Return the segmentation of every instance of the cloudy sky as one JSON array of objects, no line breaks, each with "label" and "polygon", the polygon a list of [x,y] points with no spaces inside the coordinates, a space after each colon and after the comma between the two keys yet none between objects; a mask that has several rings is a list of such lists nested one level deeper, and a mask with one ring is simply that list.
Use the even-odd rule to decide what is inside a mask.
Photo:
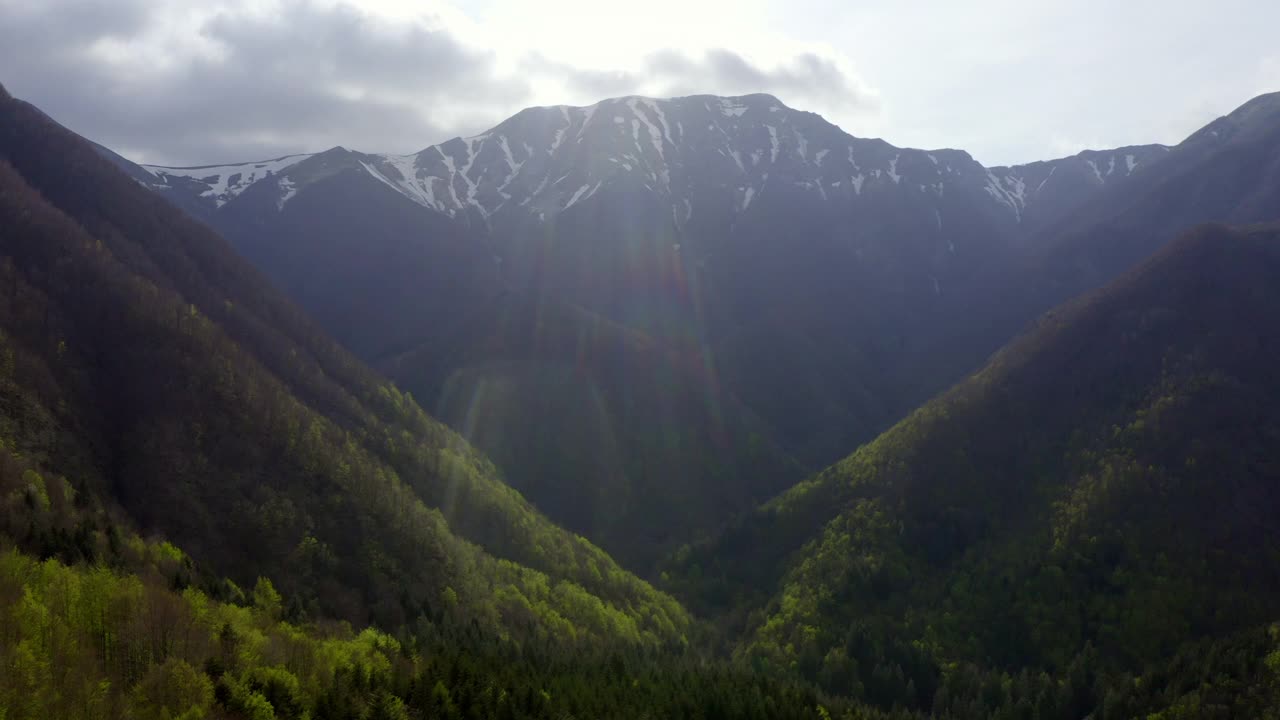
[{"label": "cloudy sky", "polygon": [[820,113],[856,136],[881,137],[899,146],[964,148],[990,166],[1066,155],[1085,148],[1174,141],[1259,93],[1280,90],[1280,46],[1274,42],[1280,7],[1274,0],[965,0],[628,0],[148,0],[0,0],[0,83],[73,129],[142,162],[200,164],[263,158],[342,145],[369,152],[411,152],[444,139],[483,131],[526,105],[585,104],[609,96],[772,93],[791,106]]}]

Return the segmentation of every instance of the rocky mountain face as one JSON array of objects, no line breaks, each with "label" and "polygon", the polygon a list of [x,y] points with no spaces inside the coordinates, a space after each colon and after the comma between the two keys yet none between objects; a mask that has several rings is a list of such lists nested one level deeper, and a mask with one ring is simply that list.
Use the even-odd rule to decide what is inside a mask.
[{"label": "rocky mountain face", "polygon": [[[1277,146],[1268,99],[1257,100],[1174,147],[1136,146],[1011,167],[985,168],[964,151],[906,149],[850,135],[816,115],[790,108],[767,94],[738,97],[617,98],[586,107],[528,108],[480,136],[456,139],[403,157],[339,149],[254,163],[202,168],[131,167],[136,179],[209,222],[346,344],[479,444],[542,509],[634,564],[646,564],[676,543],[720,522],[861,443],[976,366],[1038,312],[1118,274],[1191,222],[1280,217],[1274,194],[1245,192],[1228,178],[1210,179],[1243,163],[1262,178]],[[632,541],[656,514],[673,522],[639,543]],[[587,461],[575,439],[599,439]],[[597,528],[590,517],[634,518]],[[1136,229],[1113,241],[1118,223]]]}]

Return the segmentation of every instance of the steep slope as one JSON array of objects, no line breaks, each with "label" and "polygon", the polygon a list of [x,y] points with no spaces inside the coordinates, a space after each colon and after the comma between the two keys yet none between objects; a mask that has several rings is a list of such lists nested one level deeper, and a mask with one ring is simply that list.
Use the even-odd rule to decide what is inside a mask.
[{"label": "steep slope", "polygon": [[1280,217],[1280,92],[1256,97],[1231,113],[1207,125],[1170,150],[1143,182],[1124,185],[1123,192],[1109,193],[1082,211],[1081,216],[1046,231],[1051,244],[1046,262],[1063,269],[1068,276],[1062,280],[1065,292],[1072,292],[1072,283],[1105,281],[1161,246],[1172,234],[1191,224],[1205,222],[1249,223],[1270,221]]},{"label": "steep slope", "polygon": [[418,616],[453,608],[496,632],[653,644],[679,642],[689,620],[676,603],[624,572],[596,547],[555,527],[501,481],[493,465],[328,339],[207,228],[186,218],[116,170],[91,147],[29,105],[6,97],[0,101],[0,225],[3,229],[0,316],[6,360],[1,388],[4,445],[69,480],[85,496],[119,508],[144,534],[161,533],[215,573],[249,585],[258,575],[272,578],[302,614],[397,626]]},{"label": "steep slope", "polygon": [[[216,168],[146,168],[144,181],[173,202],[202,204],[210,222],[349,347],[382,369],[503,464],[508,476],[544,510],[642,567],[698,528],[711,527],[800,478],[800,465],[821,462],[883,426],[907,407],[892,359],[952,287],[1016,230],[1018,210],[984,169],[963,152],[900,150],[878,140],[855,139],[822,119],[761,95],[738,98],[616,99],[585,108],[531,108],[475,138],[459,139],[401,158],[335,150],[309,157]],[[615,351],[580,358],[574,345],[554,338],[597,336],[602,326],[645,337],[655,350],[642,360]],[[520,342],[476,352],[475,341],[513,334],[524,338],[545,334],[537,370],[517,377],[496,368],[527,367]],[[614,538],[586,519],[588,507],[613,517],[644,514],[673,521],[637,537],[632,523],[613,524]],[[508,312],[519,297],[561,313]],[[612,445],[602,456],[557,473],[566,456],[585,457]]]},{"label": "steep slope", "polygon": [[[337,337],[491,455],[542,510],[640,568],[697,528],[715,527],[759,497],[782,490],[802,475],[785,467],[820,467],[870,438],[982,361],[1037,314],[1124,271],[1192,221],[1278,219],[1263,176],[1231,175],[1238,161],[1262,170],[1275,148],[1266,111],[1241,110],[1223,123],[1249,123],[1248,147],[1192,139],[1174,148],[1137,146],[1009,168],[985,168],[961,151],[900,149],[880,140],[855,138],[814,114],[793,110],[767,94],[740,97],[618,98],[581,108],[529,108],[478,137],[456,139],[403,158],[336,149],[314,156],[215,168],[133,168],[143,182],[175,202],[200,205],[212,223]],[[604,326],[643,337],[658,351],[631,365],[626,352],[592,354],[585,363],[567,337],[595,338]],[[640,537],[627,525],[604,527],[587,519],[588,507],[615,516],[643,512],[674,521]],[[502,342],[477,351],[478,338],[547,336],[533,372],[524,344]],[[728,467],[743,468],[737,502],[723,502]],[[539,314],[510,308],[525,303],[567,310]],[[567,458],[592,458],[566,474],[555,471]],[[668,440],[651,441],[655,420]],[[1249,212],[1230,213],[1233,197]]]},{"label": "steep slope", "polygon": [[1067,674],[1082,666],[1136,672],[1170,657],[1184,642],[1216,637],[1280,618],[1280,527],[1271,520],[1280,508],[1280,416],[1272,400],[1279,393],[1280,225],[1237,230],[1212,225],[1194,230],[1107,288],[1053,311],[976,373],[844,460],[778,497],[708,545],[684,550],[669,573],[708,608],[735,612],[749,633],[737,651],[743,658],[774,667],[793,667],[839,692],[861,687],[879,702],[929,708],[954,662]]},{"label": "steep slope", "polygon": [[1210,222],[1242,224],[1280,220],[1280,92],[1256,97],[1226,116],[1217,119],[1153,160],[1138,165],[1131,177],[1094,196],[1071,212],[1036,230],[1025,242],[1025,250],[990,268],[977,293],[966,301],[971,310],[990,318],[991,335],[1006,334],[1028,320],[1033,313],[1108,282],[1162,247],[1187,226]]},{"label": "steep slope", "polygon": [[990,168],[990,172],[1021,208],[1022,235],[1028,235],[1059,220],[1103,191],[1123,183],[1142,167],[1142,172],[1167,154],[1171,148],[1163,145],[1141,145],[1102,151],[1087,150],[1070,157],[1015,166]]},{"label": "steep slope", "polygon": [[770,440],[773,431],[723,389],[703,350],[662,344],[650,336],[548,296],[514,291],[465,317],[470,332],[457,335],[445,351],[423,347],[389,360],[383,367],[407,387],[421,388],[437,400],[432,413],[490,452],[513,486],[527,496],[539,499],[558,522],[595,540],[625,564],[646,569],[679,544],[706,532],[715,519],[746,511],[775,494],[780,479],[802,477],[804,471]]}]

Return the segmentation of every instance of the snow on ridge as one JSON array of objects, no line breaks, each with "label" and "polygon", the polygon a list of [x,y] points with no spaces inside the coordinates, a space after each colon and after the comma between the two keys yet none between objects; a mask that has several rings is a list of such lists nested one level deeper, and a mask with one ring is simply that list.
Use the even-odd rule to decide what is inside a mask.
[{"label": "snow on ridge", "polygon": [[455,180],[457,174],[457,170],[454,158],[446,154],[440,146],[436,146],[436,150],[443,160],[449,172],[449,177],[445,180],[455,208],[461,208],[463,204],[457,194]]},{"label": "snow on ridge", "polygon": [[[509,172],[507,176],[500,184],[497,189],[499,193],[505,200],[511,197],[504,191],[507,187],[515,178],[519,173],[526,161],[516,162],[510,148],[508,139],[504,136],[500,139],[500,145],[504,153],[508,166]],[[526,157],[531,156],[531,152],[526,143]]]},{"label": "snow on ridge", "polygon": [[227,165],[188,167],[170,167],[150,165],[140,166],[159,180],[168,177],[184,178],[207,185],[207,189],[201,192],[199,196],[213,198],[218,209],[242,193],[252,184],[277,174],[297,163],[310,158],[312,154],[299,154],[263,161]]},{"label": "snow on ridge", "polygon": [[1026,208],[1026,202],[1025,193],[1026,185],[1025,181],[1021,176],[1011,175],[1005,178],[1005,184],[1011,186],[1009,193],[1016,200],[1021,208]]},{"label": "snow on ridge", "polygon": [[1102,174],[1096,164],[1093,160],[1087,160],[1086,163],[1092,170],[1095,176],[1099,183],[1104,183],[1105,181]]},{"label": "snow on ridge", "polygon": [[281,190],[283,194],[277,203],[277,209],[282,210],[285,204],[297,194],[297,186],[287,178],[283,177],[278,180],[278,186]]},{"label": "snow on ridge", "polygon": [[[669,171],[666,165],[666,160],[663,143],[664,139],[669,139],[666,133],[657,127],[638,106],[639,99],[633,98],[628,100],[627,104],[638,120],[633,120],[633,133],[638,131],[638,124],[643,123],[647,130],[651,143],[662,162],[661,171],[665,185],[670,185]],[[665,119],[663,123],[665,129]]]},{"label": "snow on ridge", "polygon": [[599,189],[601,182],[597,182],[594,188],[589,184],[585,184],[580,187],[562,209],[563,210],[567,210],[580,200],[589,190],[592,195]]},{"label": "snow on ridge", "polygon": [[1036,194],[1039,194],[1040,192],[1051,177],[1056,173],[1057,165],[1053,165],[1050,169],[1050,171],[1046,177],[1040,182],[1035,191]]},{"label": "snow on ridge", "polygon": [[719,102],[721,114],[726,117],[741,117],[748,109],[746,105],[728,98],[721,98]]},{"label": "snow on ridge", "polygon": [[[384,155],[379,158],[398,172],[402,179],[392,185],[412,201],[430,208],[442,211],[447,211],[435,198],[433,182],[435,178],[430,176],[423,178],[418,178],[417,155],[398,156],[390,155]],[[375,174],[380,180],[386,176],[380,174]]]},{"label": "snow on ridge", "polygon": [[[1018,222],[1021,222],[1021,214],[1022,208],[1020,204],[1022,200],[1021,188],[1016,196],[1006,189],[1001,179],[989,169],[986,172],[988,181],[984,189],[997,201],[1007,206],[1013,211]],[[1019,178],[1020,187],[1024,189],[1025,185]]]},{"label": "snow on ridge", "polygon": [[378,180],[387,185],[398,192],[404,193],[399,185],[385,175],[372,164],[364,160],[359,160],[360,165],[373,177]]},{"label": "snow on ridge", "polygon": [[566,132],[573,124],[566,106],[560,106],[561,113],[565,124],[557,130],[551,146],[548,152],[549,155],[554,155],[555,151],[562,143]]},{"label": "snow on ridge", "polygon": [[599,108],[599,104],[583,107],[583,119],[581,124],[575,137],[575,142],[581,141],[591,120]]},{"label": "snow on ridge", "polygon": [[467,140],[468,160],[459,173],[467,187],[467,203],[478,208],[483,215],[488,215],[487,209],[477,201],[476,196],[478,189],[478,185],[470,176],[470,172],[478,156],[476,145],[483,147],[483,143],[489,138],[488,134]]},{"label": "snow on ridge", "polygon": [[670,128],[667,122],[665,114],[658,102],[649,98],[640,98],[637,100],[653,111],[662,127],[662,135],[667,142],[674,146],[675,142],[670,135]]}]

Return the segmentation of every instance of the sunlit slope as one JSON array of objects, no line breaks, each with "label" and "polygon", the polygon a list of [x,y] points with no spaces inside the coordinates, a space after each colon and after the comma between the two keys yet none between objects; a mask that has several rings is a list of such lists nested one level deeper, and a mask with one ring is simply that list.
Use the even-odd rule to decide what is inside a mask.
[{"label": "sunlit slope", "polygon": [[271,578],[305,613],[397,625],[422,613],[456,605],[492,628],[664,643],[678,642],[689,620],[676,603],[620,569],[601,550],[551,524],[499,479],[491,463],[329,340],[217,237],[120,173],[86,144],[25,103],[5,97],[0,102],[0,225],[3,229],[3,329],[6,352],[3,413],[6,442],[94,495],[122,507],[144,533],[161,533],[218,573],[249,584],[259,575]]}]

